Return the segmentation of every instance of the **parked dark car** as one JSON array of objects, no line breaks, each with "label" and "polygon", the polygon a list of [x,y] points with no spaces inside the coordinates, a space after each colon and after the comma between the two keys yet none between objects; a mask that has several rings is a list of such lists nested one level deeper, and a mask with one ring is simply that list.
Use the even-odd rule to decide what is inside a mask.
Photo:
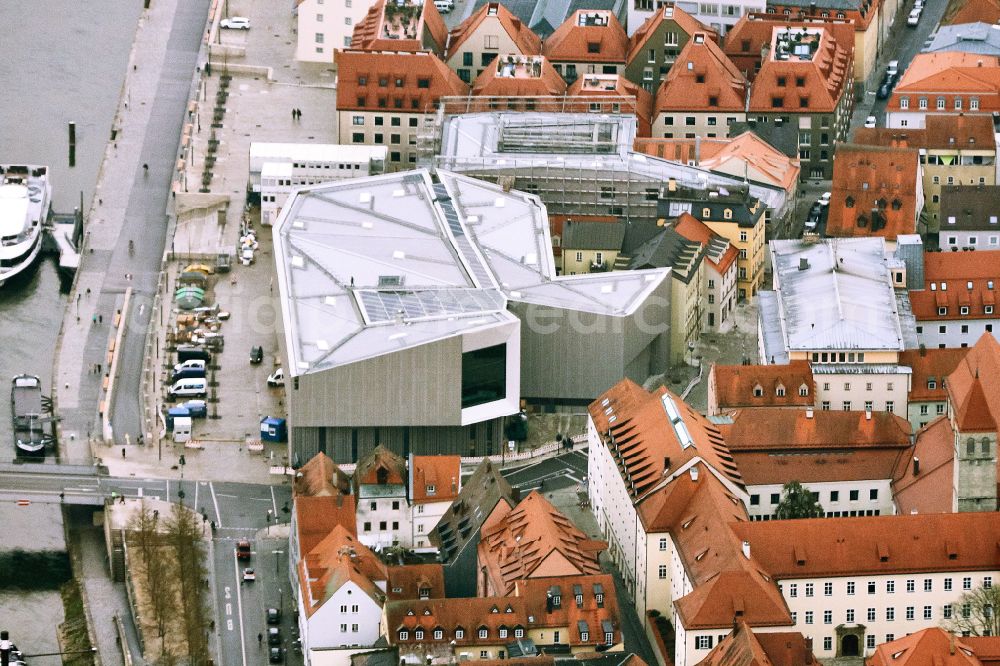
[{"label": "parked dark car", "polygon": [[279,628],[275,627],[269,627],[267,631],[267,636],[268,644],[272,646],[280,646],[282,641],[281,633]]},{"label": "parked dark car", "polygon": [[266,608],[266,614],[267,624],[272,625],[279,624],[281,620],[281,613],[279,609],[275,608]]},{"label": "parked dark car", "polygon": [[250,364],[260,364],[263,359],[263,351],[261,346],[252,346],[250,353]]},{"label": "parked dark car", "polygon": [[883,100],[888,98],[892,92],[892,88],[891,84],[887,83],[883,83],[878,89],[876,95],[878,99]]},{"label": "parked dark car", "polygon": [[185,408],[189,411],[189,415],[193,418],[203,418],[207,417],[207,404],[205,400],[189,400],[177,406]]},{"label": "parked dark car", "polygon": [[282,663],[283,659],[283,649],[280,647],[271,647],[269,651],[269,662],[273,664]]},{"label": "parked dark car", "polygon": [[171,383],[177,382],[179,380],[183,379],[204,378],[206,375],[204,368],[185,367],[178,371],[173,372],[172,375]]},{"label": "parked dark car", "polygon": [[211,359],[211,353],[202,347],[190,345],[183,345],[177,347],[177,359],[180,364],[188,360],[204,360],[207,364]]}]

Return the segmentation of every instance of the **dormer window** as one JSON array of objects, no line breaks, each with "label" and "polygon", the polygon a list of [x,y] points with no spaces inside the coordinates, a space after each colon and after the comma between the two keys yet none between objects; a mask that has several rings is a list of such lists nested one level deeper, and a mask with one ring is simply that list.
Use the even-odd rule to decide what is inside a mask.
[{"label": "dormer window", "polygon": [[940,316],[946,316],[948,311],[948,309],[945,305],[944,307],[938,307],[937,310],[937,314]]},{"label": "dormer window", "polygon": [[785,87],[786,85],[786,77],[784,76],[778,76],[777,79],[777,86],[781,87]]},{"label": "dormer window", "polygon": [[762,388],[759,384],[754,387],[753,392],[753,396],[756,397],[762,397],[763,393],[763,389]]},{"label": "dormer window", "polygon": [[481,627],[478,631],[478,636],[480,639],[484,639],[488,637],[488,629],[484,627]]},{"label": "dormer window", "polygon": [[587,47],[587,51],[592,54],[596,54],[600,53],[600,42],[588,42]]},{"label": "dormer window", "polygon": [[708,219],[712,218],[711,217],[711,209],[707,207],[705,207],[702,212],[703,218]]},{"label": "dormer window", "polygon": [[848,196],[845,200],[845,206],[848,208],[853,208],[855,204],[855,200],[852,196]]},{"label": "dormer window", "polygon": [[581,642],[585,642],[583,643],[589,642],[589,632],[581,632]]},{"label": "dormer window", "polygon": [[960,314],[963,315],[968,315],[969,313],[969,306],[960,306]]},{"label": "dormer window", "polygon": [[427,484],[425,489],[427,495],[432,496],[436,494],[436,486],[431,484]]},{"label": "dormer window", "polygon": [[418,595],[420,600],[429,599],[431,591],[430,587],[421,587],[418,591]]},{"label": "dormer window", "polygon": [[699,83],[704,83],[705,81],[705,76],[702,74],[697,74],[696,77],[696,82]]},{"label": "dormer window", "polygon": [[400,630],[398,636],[399,634],[399,639],[400,641],[404,641],[408,640],[409,636],[409,632],[406,630]]},{"label": "dormer window", "polygon": [[929,378],[927,382],[927,388],[930,390],[935,390],[937,387],[937,383],[935,379],[933,378]]},{"label": "dormer window", "polygon": [[726,208],[725,210],[724,208],[723,215],[724,219],[728,220],[732,219],[732,211],[730,208]]},{"label": "dormer window", "polygon": [[442,640],[443,638],[443,630],[439,629],[435,629],[433,635],[435,640]]},{"label": "dormer window", "polygon": [[464,629],[458,627],[455,631],[455,638],[458,640],[464,639]]},{"label": "dormer window", "polygon": [[784,397],[786,393],[785,388],[783,385],[778,385],[776,389],[776,395],[779,397]]},{"label": "dormer window", "polygon": [[414,634],[416,640],[423,640],[424,636],[424,631],[421,629],[417,629]]},{"label": "dormer window", "polygon": [[799,388],[799,396],[804,397],[808,396],[809,392],[808,386],[806,384],[802,384]]}]

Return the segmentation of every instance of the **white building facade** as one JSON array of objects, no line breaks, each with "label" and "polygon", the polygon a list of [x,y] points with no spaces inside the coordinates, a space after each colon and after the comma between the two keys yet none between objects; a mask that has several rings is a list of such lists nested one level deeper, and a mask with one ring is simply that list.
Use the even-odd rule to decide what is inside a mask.
[{"label": "white building facade", "polygon": [[376,3],[372,0],[295,0],[295,12],[297,39],[295,60],[303,62],[333,63],[336,50],[350,46],[354,28],[365,16],[369,8]]},{"label": "white building facade", "polygon": [[[726,0],[722,2],[715,0],[697,2],[681,0],[669,3],[679,7],[696,19],[723,35],[745,14],[765,12],[766,4],[765,0]],[[668,3],[663,0],[628,0],[626,31],[630,37],[656,10]]]}]

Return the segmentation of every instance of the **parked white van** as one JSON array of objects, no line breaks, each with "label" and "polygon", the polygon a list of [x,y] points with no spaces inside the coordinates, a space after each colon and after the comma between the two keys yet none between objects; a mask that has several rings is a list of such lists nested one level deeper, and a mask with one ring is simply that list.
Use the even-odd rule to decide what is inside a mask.
[{"label": "parked white van", "polygon": [[180,397],[202,397],[206,395],[207,389],[207,384],[205,378],[186,378],[179,380],[172,385],[169,391],[170,396],[175,398]]},{"label": "parked white van", "polygon": [[450,13],[454,9],[455,5],[453,0],[434,0],[434,4],[436,8],[441,13]]}]

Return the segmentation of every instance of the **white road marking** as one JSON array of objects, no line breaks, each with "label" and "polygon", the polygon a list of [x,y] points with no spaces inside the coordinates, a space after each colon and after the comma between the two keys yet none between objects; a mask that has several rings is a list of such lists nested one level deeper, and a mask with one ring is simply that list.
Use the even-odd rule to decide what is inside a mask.
[{"label": "white road marking", "polygon": [[141,487],[139,487],[138,490],[138,497],[143,497],[144,493],[144,489]]},{"label": "white road marking", "polygon": [[195,494],[193,507],[197,510],[198,510],[199,504],[198,506],[198,501],[199,485],[201,484],[196,483],[195,486]]},{"label": "white road marking", "polygon": [[225,613],[227,616],[232,615],[232,604],[230,603],[226,603],[225,606]]},{"label": "white road marking", "polygon": [[240,498],[238,497],[240,496],[236,495],[221,493],[212,493],[216,496],[218,497],[235,498],[233,499]]},{"label": "white road marking", "polygon": [[232,631],[233,629],[233,623],[232,619],[227,619],[227,630]]},{"label": "white road marking", "polygon": [[224,598],[228,600],[229,599],[231,599],[231,589],[229,586],[225,586],[224,591]]},{"label": "white road marking", "polygon": [[247,666],[247,662],[244,631],[242,605],[242,598],[240,584],[240,579],[239,562],[234,548],[233,554],[234,562],[234,568],[237,584],[236,593],[237,591],[237,607],[239,616],[240,636],[242,662],[243,666]]},{"label": "white road marking", "polygon": [[216,495],[214,488],[214,484],[209,483],[209,488],[211,492],[212,500],[216,515],[216,524],[217,528],[222,528],[221,514],[219,511]]},{"label": "white road marking", "polygon": [[276,501],[274,491],[274,486],[269,486],[273,511],[274,520],[277,522],[277,515]]}]

